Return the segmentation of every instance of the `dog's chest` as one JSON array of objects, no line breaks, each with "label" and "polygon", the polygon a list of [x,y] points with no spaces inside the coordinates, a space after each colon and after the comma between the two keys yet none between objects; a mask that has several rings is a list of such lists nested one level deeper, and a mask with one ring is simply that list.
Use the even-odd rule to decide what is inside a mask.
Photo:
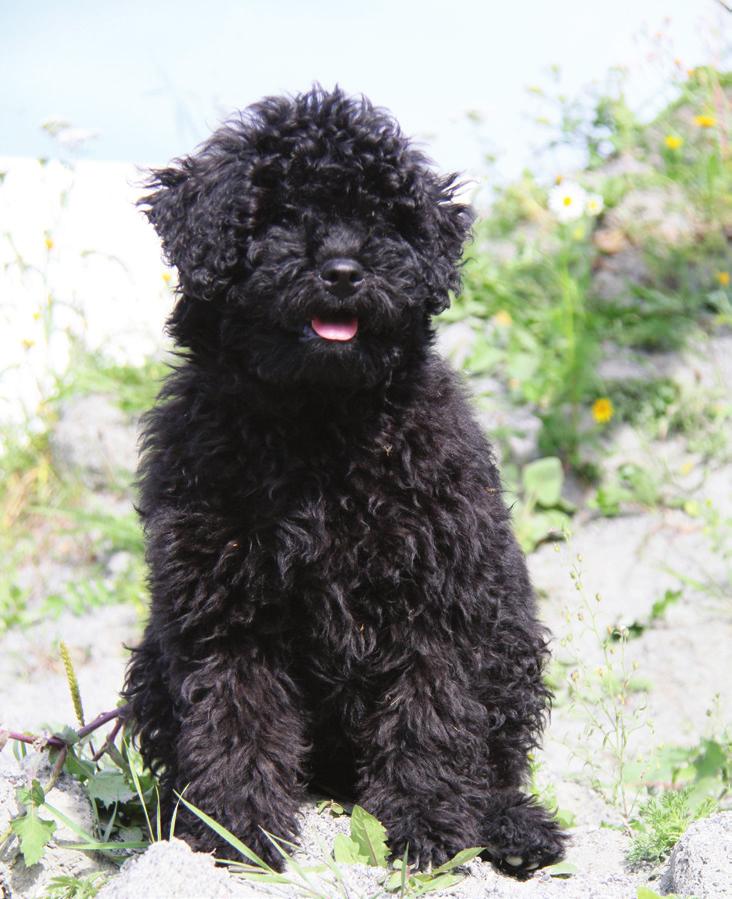
[{"label": "dog's chest", "polygon": [[328,640],[341,641],[344,633],[355,634],[355,643],[362,641],[367,652],[371,634],[407,619],[419,599],[421,577],[433,564],[439,542],[433,485],[405,476],[389,445],[347,463],[301,466],[296,478],[290,477],[287,493],[262,502],[270,502],[266,541],[271,552],[270,559],[263,558],[272,591],[282,596],[297,622]]}]

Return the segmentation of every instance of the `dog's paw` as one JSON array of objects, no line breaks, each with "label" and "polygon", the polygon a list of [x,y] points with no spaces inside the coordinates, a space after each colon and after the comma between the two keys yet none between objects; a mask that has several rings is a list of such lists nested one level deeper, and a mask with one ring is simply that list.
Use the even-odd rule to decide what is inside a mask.
[{"label": "dog's paw", "polygon": [[[177,828],[175,836],[184,840],[193,851],[214,855],[216,859],[246,862],[251,861],[242,855],[240,851],[208,829],[199,831],[194,829],[188,830],[183,830]],[[284,864],[283,859],[272,844],[261,832],[255,833],[250,832],[237,835],[244,845],[258,855],[264,862],[277,871],[282,871]]]},{"label": "dog's paw", "polygon": [[419,871],[428,871],[444,863],[454,856],[462,847],[454,847],[426,834],[412,834],[403,836],[390,837],[389,844],[391,851],[392,860],[403,859],[406,851],[408,864]]},{"label": "dog's paw", "polygon": [[556,821],[546,809],[522,796],[517,804],[503,807],[495,815],[486,821],[485,832],[485,851],[481,856],[503,873],[519,879],[526,879],[539,869],[556,862],[563,857],[567,838]]}]

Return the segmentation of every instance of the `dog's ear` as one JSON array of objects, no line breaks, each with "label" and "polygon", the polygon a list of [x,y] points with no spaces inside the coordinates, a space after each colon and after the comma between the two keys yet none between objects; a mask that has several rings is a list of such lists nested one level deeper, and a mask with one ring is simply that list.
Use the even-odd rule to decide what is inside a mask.
[{"label": "dog's ear", "polygon": [[180,285],[183,295],[190,299],[205,300],[226,299],[230,288],[245,276],[247,251],[254,218],[254,193],[250,179],[251,163],[246,154],[242,139],[225,141],[229,133],[221,129],[199,154],[176,161],[172,166],[153,171],[147,185],[151,191],[138,202],[160,237],[165,258],[178,269]]},{"label": "dog's ear", "polygon": [[192,185],[191,160],[178,160],[178,165],[152,171],[145,186],[152,191],[138,201],[161,240],[164,256],[169,264],[179,267],[186,251],[186,232],[189,226],[191,212],[195,203],[196,195]]},{"label": "dog's ear", "polygon": [[455,200],[455,195],[460,187],[456,175],[448,175],[441,178],[435,178],[430,185],[435,251],[432,263],[432,271],[434,295],[429,308],[430,314],[437,315],[450,305],[450,292],[459,292],[461,280],[461,267],[460,262],[465,244],[469,236],[475,217],[474,209],[469,205]]}]

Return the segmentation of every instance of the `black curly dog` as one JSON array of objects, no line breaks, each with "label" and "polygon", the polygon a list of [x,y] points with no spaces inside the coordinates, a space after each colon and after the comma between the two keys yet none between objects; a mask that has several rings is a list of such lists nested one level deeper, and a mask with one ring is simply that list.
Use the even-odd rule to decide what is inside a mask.
[{"label": "black curly dog", "polygon": [[[357,801],[386,824],[392,852],[421,864],[440,863],[465,846],[486,846],[486,858],[516,877],[561,857],[564,838],[550,814],[522,792],[530,750],[537,745],[550,696],[541,679],[547,651],[522,553],[515,542],[490,447],[472,416],[459,380],[435,352],[432,320],[459,287],[461,251],[474,215],[454,199],[455,176],[438,177],[389,115],[362,99],[316,88],[294,98],[266,98],[217,131],[198,152],[154,173],[143,204],[179,277],[179,295],[168,325],[182,355],[147,420],[143,444],[140,509],[146,532],[152,601],[149,624],[129,666],[125,688],[145,762],[160,774],[164,807],[170,815],[177,789],[275,866],[281,863],[261,829],[292,840],[298,831],[298,811],[310,783]],[[232,850],[190,813],[181,810],[177,830],[193,847],[226,855]]]}]

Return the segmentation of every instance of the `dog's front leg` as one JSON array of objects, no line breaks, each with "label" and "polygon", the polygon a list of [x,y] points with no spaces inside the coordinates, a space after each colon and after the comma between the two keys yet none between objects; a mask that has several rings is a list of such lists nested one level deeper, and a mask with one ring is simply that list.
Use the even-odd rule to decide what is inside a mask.
[{"label": "dog's front leg", "polygon": [[478,845],[487,788],[485,749],[486,713],[484,706],[471,698],[466,684],[458,682],[446,666],[441,669],[434,660],[441,656],[437,649],[434,654],[416,656],[413,663],[387,689],[365,727],[359,744],[364,748],[359,771],[359,801],[387,827],[392,856],[401,857],[407,847],[410,861],[420,866],[442,863],[461,849]]},{"label": "dog's front leg", "polygon": [[[295,686],[284,670],[253,645],[213,651],[187,682],[187,701],[177,748],[178,788],[188,800],[227,828],[274,867],[281,868],[282,860],[262,830],[292,840],[297,834],[296,816],[303,791],[302,769],[306,750],[303,705]],[[180,808],[176,832],[195,848],[204,851],[215,850],[220,857],[240,858],[239,854],[191,813]]]}]

